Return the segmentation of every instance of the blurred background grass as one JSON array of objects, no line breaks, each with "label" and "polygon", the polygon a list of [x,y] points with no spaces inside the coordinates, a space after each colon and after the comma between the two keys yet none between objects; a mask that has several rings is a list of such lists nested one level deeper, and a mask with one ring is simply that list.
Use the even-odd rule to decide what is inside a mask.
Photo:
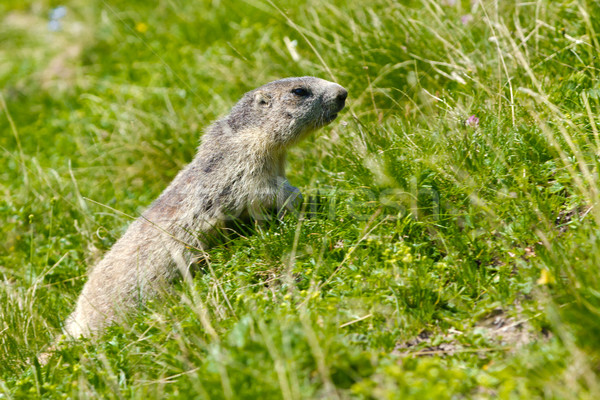
[{"label": "blurred background grass", "polygon": [[[258,1],[3,1],[0,5],[0,190],[0,278],[0,395],[10,398],[57,397],[350,398],[598,398],[600,312],[598,222],[598,70],[598,2],[589,1],[376,1],[365,3],[316,0],[302,3]],[[64,344],[46,367],[32,361],[59,333],[62,322],[72,309],[88,270],[125,230],[131,216],[137,216],[193,156],[204,126],[227,112],[244,92],[276,78],[311,74],[340,83],[350,91],[348,106],[337,121],[291,151],[287,177],[307,195],[320,198],[321,206],[310,218],[291,219],[212,250],[209,261],[190,286],[182,285],[168,299],[146,304],[127,326],[115,327],[99,341]]]}]

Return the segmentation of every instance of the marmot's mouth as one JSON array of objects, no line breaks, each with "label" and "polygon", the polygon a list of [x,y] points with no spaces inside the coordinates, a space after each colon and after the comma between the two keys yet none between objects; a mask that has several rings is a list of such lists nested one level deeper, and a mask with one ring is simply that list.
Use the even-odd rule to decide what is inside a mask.
[{"label": "marmot's mouth", "polygon": [[329,123],[336,119],[338,115],[338,113],[334,113],[327,116],[326,115],[325,122],[328,123]]},{"label": "marmot's mouth", "polygon": [[327,112],[324,113],[323,117],[323,121],[324,125],[328,124],[333,121],[338,117],[338,113],[344,108],[345,104],[341,103],[343,104],[337,104],[328,108]]}]

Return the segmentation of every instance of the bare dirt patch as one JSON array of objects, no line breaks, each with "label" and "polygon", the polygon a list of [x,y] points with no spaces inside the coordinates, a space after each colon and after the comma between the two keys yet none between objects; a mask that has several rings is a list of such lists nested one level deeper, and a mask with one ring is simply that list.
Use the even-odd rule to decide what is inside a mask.
[{"label": "bare dirt patch", "polygon": [[[533,327],[529,321],[533,318],[528,318],[522,315],[520,306],[517,306],[517,316],[509,316],[505,310],[499,308],[494,310],[478,322],[468,331],[463,332],[452,328],[445,332],[439,333],[424,331],[414,338],[398,344],[392,353],[400,356],[451,355],[462,352],[476,352],[503,351],[512,353],[529,344],[541,340],[547,340],[550,336],[550,332],[541,331]],[[481,340],[472,339],[483,339],[487,346],[475,346],[468,344],[474,342],[481,343]]]}]

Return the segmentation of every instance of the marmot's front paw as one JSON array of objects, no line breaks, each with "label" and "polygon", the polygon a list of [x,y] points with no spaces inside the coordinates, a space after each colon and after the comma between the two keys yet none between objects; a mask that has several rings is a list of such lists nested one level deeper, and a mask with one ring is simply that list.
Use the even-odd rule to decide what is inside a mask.
[{"label": "marmot's front paw", "polygon": [[297,215],[301,206],[303,201],[303,197],[299,189],[289,184],[290,183],[286,180],[280,187],[278,195],[278,200],[277,204],[278,212],[278,217],[280,218],[288,212]]}]

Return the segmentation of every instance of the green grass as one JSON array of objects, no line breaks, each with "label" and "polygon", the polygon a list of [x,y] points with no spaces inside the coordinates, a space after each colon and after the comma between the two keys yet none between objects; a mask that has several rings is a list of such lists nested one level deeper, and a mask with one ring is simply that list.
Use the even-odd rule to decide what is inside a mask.
[{"label": "green grass", "polygon": [[[600,314],[599,99],[600,6],[595,1],[323,1],[294,2],[244,1],[64,1],[67,13],[58,32],[48,31],[48,12],[61,3],[48,0],[4,0],[0,10],[0,398],[364,398],[522,398],[595,399],[600,395]],[[87,273],[125,230],[128,223],[156,198],[181,167],[191,160],[204,127],[227,111],[244,92],[278,77],[312,75],[339,82],[349,90],[348,106],[337,121],[290,151],[288,177],[309,199],[302,214],[217,247],[192,282],[178,282],[173,292],[142,307],[127,324],[112,327],[100,340],[62,343],[47,365],[40,367],[35,358],[60,334],[63,321],[72,310]],[[475,115],[479,124],[466,122]]]}]

